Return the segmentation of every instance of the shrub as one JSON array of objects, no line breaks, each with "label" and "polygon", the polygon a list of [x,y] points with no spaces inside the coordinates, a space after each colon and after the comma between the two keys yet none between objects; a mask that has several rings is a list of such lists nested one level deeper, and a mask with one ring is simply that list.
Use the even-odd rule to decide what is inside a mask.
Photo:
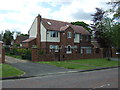
[{"label": "shrub", "polygon": [[27,59],[31,60],[31,50],[29,49],[20,49],[17,51],[21,54],[22,58],[23,59]]},{"label": "shrub", "polygon": [[10,47],[8,46],[4,46],[6,54],[9,54],[10,52]]},{"label": "shrub", "polygon": [[43,50],[39,50],[38,53],[39,55],[43,55],[44,53],[44,51]]},{"label": "shrub", "polygon": [[10,50],[10,54],[13,55],[17,55],[17,48],[13,48]]}]

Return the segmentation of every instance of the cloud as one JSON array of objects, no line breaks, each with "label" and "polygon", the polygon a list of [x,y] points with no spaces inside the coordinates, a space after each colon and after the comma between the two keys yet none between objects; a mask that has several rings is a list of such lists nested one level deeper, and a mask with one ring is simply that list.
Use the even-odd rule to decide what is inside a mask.
[{"label": "cloud", "polygon": [[74,19],[79,20],[91,20],[92,19],[91,14],[90,12],[86,12],[81,9],[78,9],[75,13],[71,13],[71,15]]},{"label": "cloud", "polygon": [[[88,23],[90,22],[91,18],[90,14],[94,12],[96,10],[93,8],[98,7],[100,7],[105,6],[103,7],[107,6],[103,3],[105,2],[100,2],[103,0],[92,0],[92,3],[91,0],[2,0],[0,4],[0,31],[7,29],[13,30],[20,31],[23,33],[28,33],[28,31],[32,23],[37,15],[40,14],[45,18],[49,18],[57,20],[65,21],[69,22],[78,21],[78,20],[80,21],[82,20]],[[105,0],[106,2],[110,0]]]}]

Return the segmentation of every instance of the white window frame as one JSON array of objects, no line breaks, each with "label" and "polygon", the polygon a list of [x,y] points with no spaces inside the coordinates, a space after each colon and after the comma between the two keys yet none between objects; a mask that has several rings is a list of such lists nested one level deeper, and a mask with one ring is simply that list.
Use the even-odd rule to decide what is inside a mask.
[{"label": "white window frame", "polygon": [[59,46],[57,45],[51,45],[49,46],[50,50],[53,49],[51,50],[55,50],[55,52],[59,52],[58,48],[59,50]]},{"label": "white window frame", "polygon": [[68,38],[71,38],[72,37],[72,33],[70,32],[68,32],[67,35]]},{"label": "white window frame", "polygon": [[78,34],[75,33],[74,35],[74,39],[77,39],[78,35]]},{"label": "white window frame", "polygon": [[[50,37],[54,38],[58,37],[58,32],[56,31],[50,31]],[[55,33],[55,37],[54,35]]]},{"label": "white window frame", "polygon": [[85,51],[86,54],[91,54],[92,52],[92,48],[90,47],[81,47],[81,54],[83,54],[83,49],[86,49],[86,53]]}]

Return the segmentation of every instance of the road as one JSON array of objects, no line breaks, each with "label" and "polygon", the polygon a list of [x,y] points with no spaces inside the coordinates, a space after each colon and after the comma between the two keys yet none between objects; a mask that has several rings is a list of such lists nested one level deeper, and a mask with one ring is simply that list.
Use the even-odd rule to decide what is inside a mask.
[{"label": "road", "polygon": [[113,68],[115,69],[107,69],[95,71],[84,72],[70,73],[55,75],[50,75],[38,77],[24,79],[8,80],[3,80],[2,84],[3,88],[95,88],[93,89],[98,88],[118,88],[118,71],[119,69],[117,68]]}]

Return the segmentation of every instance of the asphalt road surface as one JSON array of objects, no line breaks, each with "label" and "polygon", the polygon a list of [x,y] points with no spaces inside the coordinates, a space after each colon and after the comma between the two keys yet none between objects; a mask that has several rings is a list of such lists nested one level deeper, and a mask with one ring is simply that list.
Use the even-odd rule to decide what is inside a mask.
[{"label": "asphalt road surface", "polygon": [[2,88],[94,88],[92,89],[99,88],[118,88],[118,68],[113,68],[115,69],[109,69],[94,71],[84,72],[70,73],[55,75],[50,75],[38,77],[24,79],[8,80],[3,80],[2,83]]}]

